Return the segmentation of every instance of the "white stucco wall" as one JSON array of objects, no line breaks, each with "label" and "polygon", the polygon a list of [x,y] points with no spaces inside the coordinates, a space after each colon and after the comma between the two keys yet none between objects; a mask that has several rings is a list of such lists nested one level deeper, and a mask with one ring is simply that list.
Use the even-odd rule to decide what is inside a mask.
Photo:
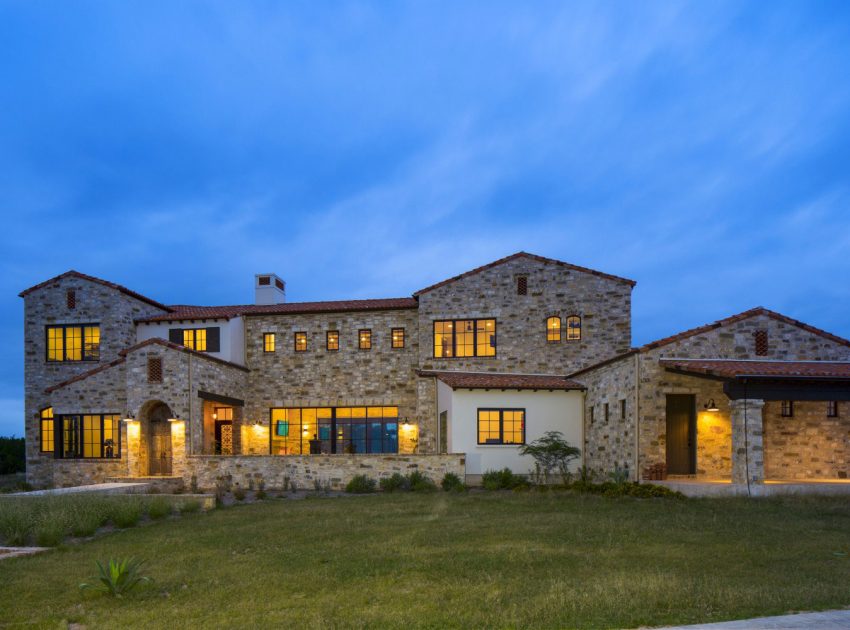
[{"label": "white stucco wall", "polygon": [[[519,447],[510,445],[478,445],[477,440],[477,409],[482,408],[525,408],[525,425],[526,443],[530,443],[548,431],[560,431],[571,445],[583,447],[583,393],[578,391],[518,391],[454,390],[438,381],[438,411],[448,410],[449,444],[449,453],[466,453],[466,475],[480,475],[489,470],[495,470],[507,467],[517,474],[527,474],[534,466],[533,458],[519,455]],[[575,469],[582,464],[582,460],[576,460],[573,465]]]},{"label": "white stucco wall", "polygon": [[175,328],[183,329],[200,328],[216,326],[220,327],[220,352],[213,352],[207,353],[211,356],[243,365],[245,364],[245,352],[244,323],[242,317],[235,317],[229,320],[223,319],[185,321],[179,322],[161,322],[139,323],[136,328],[137,338],[137,343],[153,338],[169,339],[169,330]]}]

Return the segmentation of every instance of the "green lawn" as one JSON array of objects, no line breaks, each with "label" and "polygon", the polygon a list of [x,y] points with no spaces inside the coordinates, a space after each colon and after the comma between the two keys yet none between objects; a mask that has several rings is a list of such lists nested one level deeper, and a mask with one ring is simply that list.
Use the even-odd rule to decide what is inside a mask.
[{"label": "green lawn", "polygon": [[[223,509],[130,529],[33,557],[0,561],[0,625],[55,627],[64,620],[89,627],[410,627],[629,627],[719,620],[850,605],[850,503],[845,499],[725,500],[636,500],[553,493],[435,493],[271,501]],[[78,584],[92,575],[96,558],[135,556],[147,560],[146,573],[156,581],[119,600],[79,592]]]}]

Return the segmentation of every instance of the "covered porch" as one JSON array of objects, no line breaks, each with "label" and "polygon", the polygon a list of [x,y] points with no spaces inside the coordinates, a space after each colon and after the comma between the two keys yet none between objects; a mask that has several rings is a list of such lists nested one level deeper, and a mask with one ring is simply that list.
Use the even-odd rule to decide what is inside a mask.
[{"label": "covered porch", "polygon": [[[689,413],[684,408],[682,418],[692,417],[691,423],[670,421],[678,410],[668,402],[667,435],[668,473],[665,480],[654,479],[689,494],[705,496],[716,494],[768,495],[790,493],[813,494],[850,492],[850,404],[850,362],[680,359],[661,359],[660,363],[667,371],[701,381],[717,394]],[[693,465],[693,474],[678,474],[677,463],[691,457],[695,460],[700,452],[715,464],[702,467],[701,475]]]}]

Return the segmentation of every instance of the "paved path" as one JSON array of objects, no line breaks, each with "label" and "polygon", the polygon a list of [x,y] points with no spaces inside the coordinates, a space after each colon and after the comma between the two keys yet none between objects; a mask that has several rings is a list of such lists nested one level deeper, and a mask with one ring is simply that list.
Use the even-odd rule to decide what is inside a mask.
[{"label": "paved path", "polygon": [[20,493],[14,493],[13,496],[34,496],[57,495],[81,493],[125,494],[129,493],[142,492],[148,488],[149,483],[127,483],[112,482],[108,483],[103,483],[72,487],[33,491]]},{"label": "paved path", "polygon": [[750,619],[726,622],[670,627],[658,630],[774,630],[819,629],[829,630],[850,629],[850,610],[835,610],[813,613],[807,613]]}]

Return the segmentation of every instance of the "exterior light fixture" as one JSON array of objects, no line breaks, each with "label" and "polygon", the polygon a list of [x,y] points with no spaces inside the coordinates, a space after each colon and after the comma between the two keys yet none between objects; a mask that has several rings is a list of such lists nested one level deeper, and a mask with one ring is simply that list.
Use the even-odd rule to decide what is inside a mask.
[{"label": "exterior light fixture", "polygon": [[212,415],[212,419],[215,420],[217,419],[217,413],[214,412]]},{"label": "exterior light fixture", "polygon": [[406,417],[402,419],[402,425],[404,428],[408,428],[412,425],[411,424],[408,418]]},{"label": "exterior light fixture", "polygon": [[719,409],[715,403],[714,399],[713,398],[709,400],[709,402],[704,405],[704,409],[707,411],[711,412],[715,412],[719,411]]},{"label": "exterior light fixture", "polygon": [[168,422],[179,422],[182,420],[178,417],[173,417],[175,418],[170,418],[169,417]]},{"label": "exterior light fixture", "polygon": [[132,413],[128,411],[124,418],[123,417],[123,422],[127,422],[127,423],[135,421],[135,418]]}]

